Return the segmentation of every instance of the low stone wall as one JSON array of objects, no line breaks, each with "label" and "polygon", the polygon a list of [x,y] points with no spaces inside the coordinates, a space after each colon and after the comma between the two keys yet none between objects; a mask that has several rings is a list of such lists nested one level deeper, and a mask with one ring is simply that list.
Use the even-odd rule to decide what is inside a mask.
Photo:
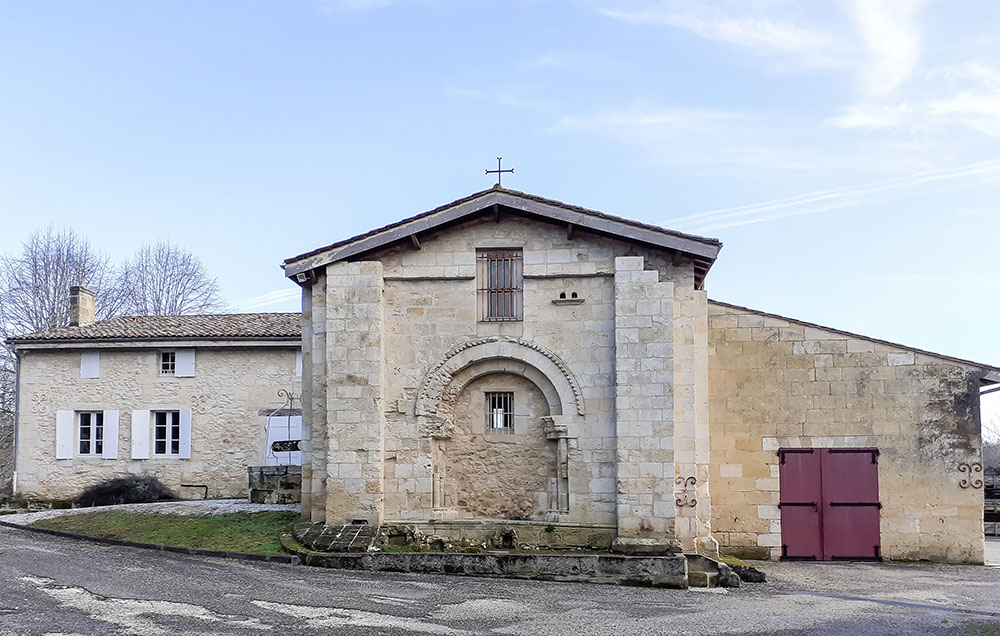
[{"label": "low stone wall", "polygon": [[248,484],[249,502],[254,503],[279,504],[299,503],[301,499],[302,470],[300,466],[257,466],[248,468]]},{"label": "low stone wall", "polygon": [[461,546],[509,549],[524,547],[534,549],[575,549],[608,550],[616,535],[616,528],[612,526],[585,525],[554,522],[550,523],[525,521],[486,520],[482,521],[383,522],[381,529],[390,545],[421,544],[431,547],[448,544]]},{"label": "low stone wall", "polygon": [[337,569],[439,574],[615,584],[683,589],[688,587],[688,562],[684,555],[640,557],[599,554],[558,554],[492,553],[471,554],[430,552],[408,553],[324,553],[306,550],[289,535],[284,535],[282,542],[286,550],[297,554],[304,564]]}]

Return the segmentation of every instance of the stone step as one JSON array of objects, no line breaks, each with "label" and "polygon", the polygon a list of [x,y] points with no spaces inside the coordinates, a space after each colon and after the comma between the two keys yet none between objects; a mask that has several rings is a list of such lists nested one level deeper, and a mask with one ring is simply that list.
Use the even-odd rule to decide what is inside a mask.
[{"label": "stone step", "polygon": [[700,554],[685,554],[688,568],[688,583],[690,587],[703,587],[707,588],[720,587],[741,587],[741,579],[729,566],[725,564]]}]

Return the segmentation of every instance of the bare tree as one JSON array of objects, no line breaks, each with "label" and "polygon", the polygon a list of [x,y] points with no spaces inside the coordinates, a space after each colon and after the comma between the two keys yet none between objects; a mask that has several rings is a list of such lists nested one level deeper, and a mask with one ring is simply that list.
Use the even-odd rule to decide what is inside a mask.
[{"label": "bare tree", "polygon": [[12,256],[0,255],[0,334],[4,337],[58,328],[69,325],[69,286],[83,285],[95,292],[97,320],[104,319],[119,314],[125,300],[121,292],[117,270],[106,254],[92,247],[87,239],[68,228],[58,229],[50,228],[32,233],[23,244],[21,254]]},{"label": "bare tree", "polygon": [[126,290],[128,313],[159,316],[198,313],[208,313],[222,309],[223,305],[217,279],[210,277],[201,260],[195,255],[168,241],[162,241],[152,245],[146,244],[136,252],[132,259],[125,263],[122,274],[122,286]]},{"label": "bare tree", "polygon": [[125,300],[120,290],[117,270],[106,255],[91,246],[88,240],[68,228],[58,229],[50,227],[31,234],[24,242],[20,253],[15,255],[0,255],[0,491],[8,489],[12,459],[10,451],[13,443],[13,425],[15,390],[15,363],[13,353],[2,343],[8,337],[67,326],[69,322],[69,286],[84,285],[96,293],[96,316],[101,319],[117,315]]}]

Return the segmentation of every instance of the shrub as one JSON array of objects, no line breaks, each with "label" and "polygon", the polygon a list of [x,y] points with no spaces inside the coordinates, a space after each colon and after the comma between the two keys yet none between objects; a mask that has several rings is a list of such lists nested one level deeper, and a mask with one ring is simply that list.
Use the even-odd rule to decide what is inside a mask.
[{"label": "shrub", "polygon": [[145,503],[168,499],[174,499],[175,495],[155,477],[146,475],[140,475],[113,479],[98,483],[87,488],[76,498],[75,503],[81,507],[88,507],[132,503]]}]

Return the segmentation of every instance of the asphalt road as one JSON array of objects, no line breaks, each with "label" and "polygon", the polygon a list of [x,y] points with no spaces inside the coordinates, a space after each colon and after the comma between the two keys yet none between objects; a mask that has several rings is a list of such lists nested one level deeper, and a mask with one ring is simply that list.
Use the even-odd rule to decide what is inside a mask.
[{"label": "asphalt road", "polygon": [[256,635],[273,632],[290,635],[442,634],[618,635],[693,634],[1000,634],[1000,567],[884,564],[826,564],[770,563],[763,565],[771,581],[734,590],[660,590],[585,584],[330,571],[313,568],[182,556],[79,542],[0,527],[0,634],[22,636],[133,635],[140,636],[206,634]]}]

